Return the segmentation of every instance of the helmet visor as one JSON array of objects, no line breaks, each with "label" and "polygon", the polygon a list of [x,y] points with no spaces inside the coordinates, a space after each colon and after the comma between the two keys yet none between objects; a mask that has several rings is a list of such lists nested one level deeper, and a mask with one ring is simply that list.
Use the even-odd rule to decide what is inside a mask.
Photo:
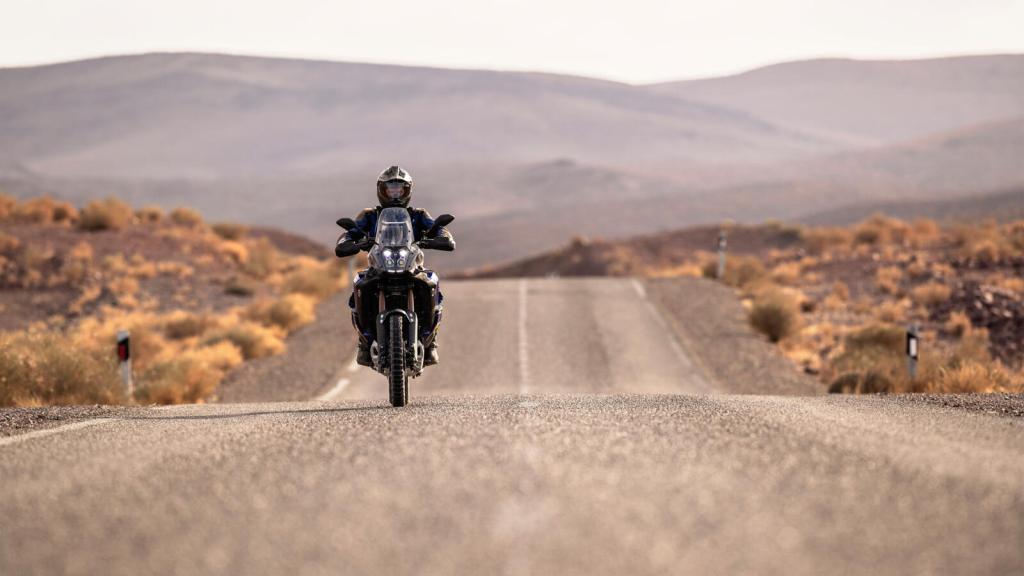
[{"label": "helmet visor", "polygon": [[382,186],[382,190],[388,199],[398,200],[403,198],[408,193],[409,185],[407,182],[400,180],[392,180],[385,182]]}]

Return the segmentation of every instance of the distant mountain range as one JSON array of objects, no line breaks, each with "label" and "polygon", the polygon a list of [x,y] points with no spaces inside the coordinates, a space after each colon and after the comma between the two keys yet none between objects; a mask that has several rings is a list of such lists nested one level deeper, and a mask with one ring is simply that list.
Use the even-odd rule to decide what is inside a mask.
[{"label": "distant mountain range", "polygon": [[211,217],[277,225],[330,243],[334,236],[333,218],[372,205],[375,173],[391,163],[403,162],[417,178],[416,201],[434,212],[456,213],[459,251],[442,260],[459,267],[512,258],[558,245],[577,233],[616,237],[726,219],[796,218],[848,206],[913,199],[935,200],[1008,189],[1024,181],[1024,55],[983,56],[895,62],[821,60],[781,64],[730,77],[646,86],[551,74],[453,70],[200,54],[149,54],[0,70],[0,187],[21,195],[47,192],[77,200],[114,193],[138,203],[193,204]]}]

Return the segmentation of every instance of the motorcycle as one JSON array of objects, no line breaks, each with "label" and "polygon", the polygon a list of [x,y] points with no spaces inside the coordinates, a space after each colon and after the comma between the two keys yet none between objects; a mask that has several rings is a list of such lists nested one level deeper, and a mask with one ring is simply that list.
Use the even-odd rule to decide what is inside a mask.
[{"label": "motorcycle", "polygon": [[[408,403],[408,381],[422,374],[426,347],[433,341],[443,308],[438,288],[439,278],[433,271],[424,268],[424,254],[420,244],[428,245],[441,229],[455,220],[449,213],[439,216],[420,242],[415,241],[411,217],[405,208],[389,207],[380,212],[375,236],[358,242],[360,250],[369,250],[369,268],[357,274],[354,283],[355,310],[359,319],[377,318],[374,329],[375,338],[370,349],[373,368],[388,378],[390,404],[398,408]],[[351,218],[340,218],[336,224],[350,232],[357,227]],[[364,333],[364,327],[357,325],[357,329]]]}]

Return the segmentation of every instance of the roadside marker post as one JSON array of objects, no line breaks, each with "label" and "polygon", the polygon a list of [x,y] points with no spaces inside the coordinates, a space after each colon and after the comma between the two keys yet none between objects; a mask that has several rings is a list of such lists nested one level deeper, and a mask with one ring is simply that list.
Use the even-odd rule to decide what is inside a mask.
[{"label": "roadside marker post", "polygon": [[119,367],[121,379],[128,397],[132,398],[134,394],[134,386],[132,370],[130,342],[130,333],[126,330],[120,330],[117,334],[117,354],[119,362]]},{"label": "roadside marker post", "polygon": [[906,336],[906,352],[908,359],[908,369],[910,380],[913,381],[916,379],[918,359],[919,359],[919,328],[916,324],[909,327]]},{"label": "roadside marker post", "polygon": [[717,278],[720,282],[724,278],[726,267],[727,239],[727,234],[724,228],[720,230],[717,243],[718,257]]}]

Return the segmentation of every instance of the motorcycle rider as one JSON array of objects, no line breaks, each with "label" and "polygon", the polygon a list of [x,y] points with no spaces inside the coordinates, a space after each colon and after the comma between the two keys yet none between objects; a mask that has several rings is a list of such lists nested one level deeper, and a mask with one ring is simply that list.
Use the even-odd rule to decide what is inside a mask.
[{"label": "motorcycle rider", "polygon": [[[365,239],[375,237],[378,217],[383,208],[402,207],[408,210],[413,226],[414,237],[421,249],[432,249],[450,251],[455,250],[455,242],[448,230],[442,227],[431,238],[424,238],[425,234],[434,226],[435,221],[426,210],[409,207],[414,182],[409,172],[398,165],[387,167],[377,178],[377,195],[379,206],[365,209],[355,218],[356,228],[347,231],[339,237],[334,251],[339,258],[356,255],[360,250],[369,250],[371,246],[365,245]],[[362,330],[355,301],[355,291],[349,301],[354,325],[359,335],[357,363],[366,366],[372,366],[370,349],[373,336],[372,331]],[[434,335],[425,351],[424,365],[433,365],[439,361],[435,325],[433,329]]]}]

